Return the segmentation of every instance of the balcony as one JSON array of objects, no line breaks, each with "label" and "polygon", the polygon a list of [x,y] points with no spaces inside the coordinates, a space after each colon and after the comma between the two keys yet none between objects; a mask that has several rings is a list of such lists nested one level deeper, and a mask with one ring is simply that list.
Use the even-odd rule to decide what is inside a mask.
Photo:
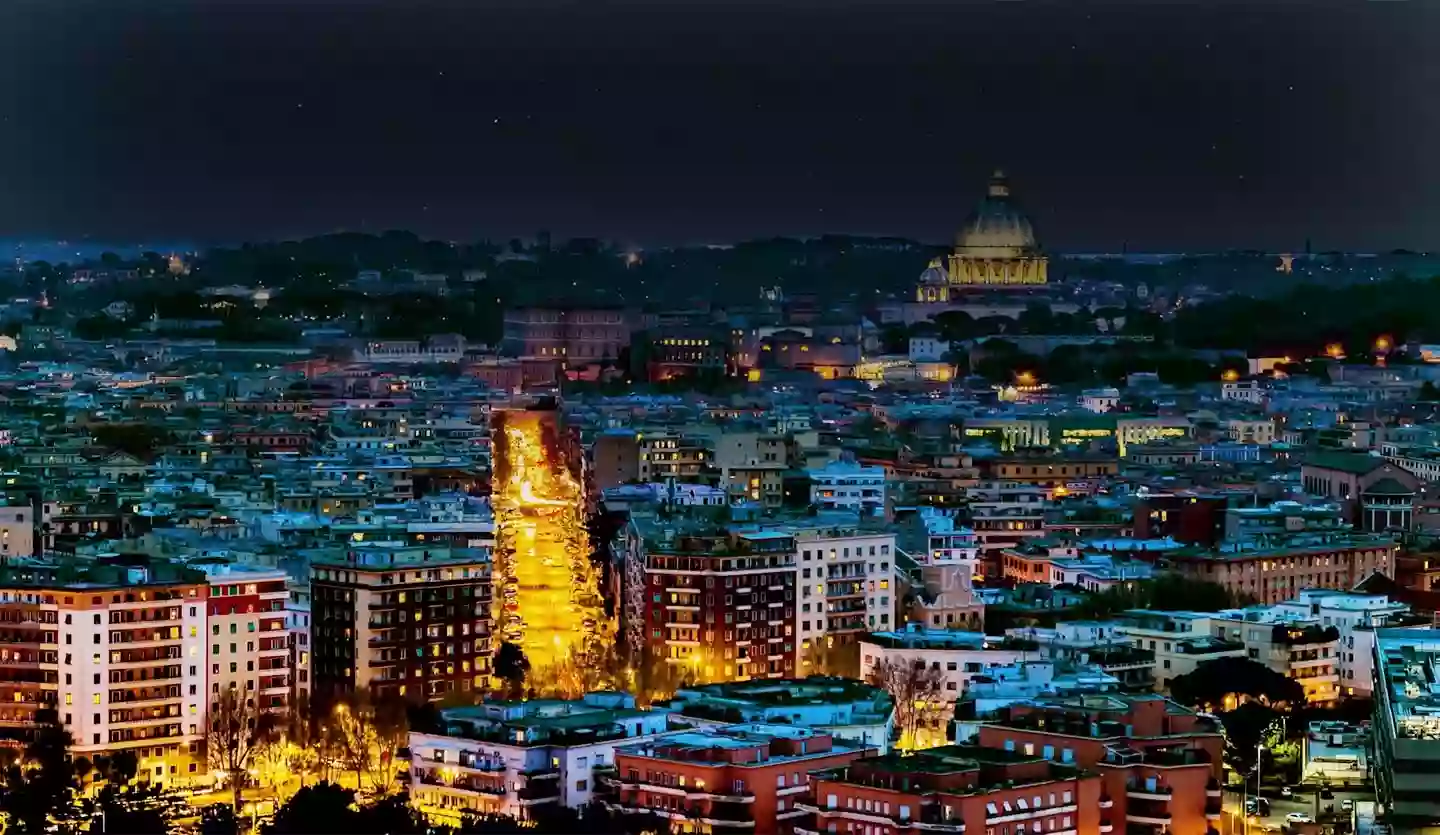
[{"label": "balcony", "polygon": [[1207,783],[1206,790],[1206,796],[1209,798],[1219,798],[1223,796],[1223,791],[1221,786],[1217,781],[1212,779]]},{"label": "balcony", "polygon": [[1154,812],[1147,814],[1138,814],[1127,810],[1126,819],[1127,823],[1139,824],[1153,826],[1170,826],[1172,822],[1172,817],[1167,813],[1162,815],[1158,812]]},{"label": "balcony", "polygon": [[965,825],[963,821],[956,819],[946,820],[941,818],[939,807],[922,807],[920,819],[910,821],[910,826],[915,830],[925,832],[952,833],[965,833]]},{"label": "balcony", "polygon": [[1152,787],[1141,784],[1127,786],[1126,794],[1128,798],[1133,799],[1168,803],[1172,794],[1172,790],[1166,786],[1157,785]]},{"label": "balcony", "polygon": [[1102,809],[1108,809],[1113,808],[1114,804],[1113,799],[1107,796],[1102,796],[1098,803],[1098,807]]},{"label": "balcony", "polygon": [[433,771],[423,770],[416,773],[417,779],[423,784],[465,793],[471,793],[502,797],[507,793],[503,783],[498,784],[490,783],[463,775],[449,779]]},{"label": "balcony", "polygon": [[[746,792],[711,792],[701,788],[684,790],[686,797],[692,799],[707,799],[716,802],[747,804],[753,803],[755,799],[753,794]],[[657,788],[670,788],[661,786]],[[645,784],[647,788],[651,786]]]},{"label": "balcony", "polygon": [[560,792],[558,782],[546,781],[545,782],[528,784],[517,791],[516,796],[521,806],[530,806],[551,803],[558,803],[560,799]]}]

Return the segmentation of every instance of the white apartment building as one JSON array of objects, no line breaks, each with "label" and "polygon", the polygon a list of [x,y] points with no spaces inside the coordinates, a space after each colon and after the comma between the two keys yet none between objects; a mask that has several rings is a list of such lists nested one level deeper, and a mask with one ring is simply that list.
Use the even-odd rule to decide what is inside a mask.
[{"label": "white apartment building", "polygon": [[924,667],[941,673],[942,699],[952,703],[965,692],[971,679],[976,676],[993,674],[996,670],[1026,660],[1039,660],[1038,654],[1009,638],[997,638],[980,633],[932,629],[910,624],[904,630],[873,633],[861,639],[861,680],[869,680],[876,667],[886,663],[908,667]]},{"label": "white apartment building", "polygon": [[1377,629],[1394,629],[1409,624],[1409,628],[1430,629],[1432,624],[1422,618],[1411,617],[1408,605],[1390,600],[1384,595],[1370,595],[1336,590],[1310,589],[1301,592],[1296,599],[1279,604],[1274,608],[1316,621],[1323,627],[1335,627],[1339,634],[1335,661],[1338,674],[1338,685],[1343,695],[1365,697],[1371,695],[1374,676],[1374,648]]},{"label": "white apartment building", "polygon": [[199,573],[168,564],[154,566],[99,563],[62,575],[56,566],[14,562],[0,571],[0,639],[7,647],[0,655],[0,721],[13,728],[33,725],[38,711],[52,708],[73,739],[72,755],[93,759],[126,750],[135,752],[140,777],[161,785],[185,784],[204,773],[205,657],[203,649],[207,584]]},{"label": "white apartment building", "polygon": [[494,813],[528,819],[533,808],[544,805],[582,806],[591,801],[600,780],[614,775],[614,750],[617,746],[653,740],[668,731],[668,712],[637,710],[632,695],[615,693],[592,693],[576,701],[544,700],[487,703],[442,711],[447,734],[409,733],[411,796],[418,809],[437,822],[458,822],[467,812]]},{"label": "white apartment building", "polygon": [[1207,613],[1140,610],[1129,610],[1119,618],[1119,631],[1128,637],[1136,648],[1150,651],[1154,656],[1154,687],[1156,692],[1167,692],[1171,680],[1194,671],[1201,663],[1225,657],[1247,657],[1246,646],[1238,641],[1229,641],[1215,636],[1212,623],[1213,614]]},{"label": "white apartment building", "polygon": [[207,662],[209,666],[209,700],[212,705],[218,704],[224,691],[231,690],[240,695],[246,707],[258,706],[268,711],[283,712],[288,709],[295,685],[292,664],[291,638],[288,626],[289,579],[285,572],[277,569],[233,563],[223,560],[194,560],[191,567],[204,571],[209,581]]},{"label": "white apartment building", "polygon": [[835,461],[822,468],[807,470],[811,483],[810,503],[823,510],[840,510],[871,515],[884,513],[886,494],[884,469],[880,467],[863,466],[852,462]]},{"label": "white apartment building", "polygon": [[893,628],[897,596],[895,588],[895,534],[858,529],[851,518],[850,525],[825,524],[818,519],[814,526],[791,525],[786,527],[796,538],[798,604],[796,608],[799,642],[800,674],[807,674],[807,659],[818,650],[853,644],[864,633]]}]

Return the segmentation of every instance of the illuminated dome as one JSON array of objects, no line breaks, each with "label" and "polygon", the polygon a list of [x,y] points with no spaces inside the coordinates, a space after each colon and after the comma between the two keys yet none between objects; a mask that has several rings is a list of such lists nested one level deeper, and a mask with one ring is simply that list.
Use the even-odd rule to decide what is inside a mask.
[{"label": "illuminated dome", "polygon": [[1039,248],[1031,222],[1011,199],[1009,185],[1003,172],[997,170],[992,177],[986,197],[967,220],[956,238],[957,255],[973,258],[1017,258],[1035,253]]}]

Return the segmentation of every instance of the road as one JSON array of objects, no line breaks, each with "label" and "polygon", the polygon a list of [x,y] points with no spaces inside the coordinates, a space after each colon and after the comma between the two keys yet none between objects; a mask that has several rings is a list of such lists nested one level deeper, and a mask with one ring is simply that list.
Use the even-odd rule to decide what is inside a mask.
[{"label": "road", "polygon": [[522,647],[532,669],[532,681],[547,683],[546,667],[569,659],[574,651],[584,651],[600,623],[598,576],[589,562],[588,533],[580,514],[582,491],[562,461],[551,460],[540,412],[507,412],[503,425],[506,481],[500,485],[495,505],[498,540],[496,568],[497,629],[505,639]]},{"label": "road", "polygon": [[[1316,815],[1316,792],[1301,790],[1292,799],[1268,798],[1271,804],[1270,815],[1263,818],[1251,818],[1253,833],[1256,823],[1263,827],[1282,828],[1289,813],[1298,812],[1312,816]],[[1333,791],[1333,798],[1319,800],[1319,810],[1323,813],[1327,806],[1333,805],[1336,811],[1341,810],[1342,802],[1348,799],[1358,804],[1364,801],[1374,801],[1373,793],[1367,791]],[[1239,815],[1243,802],[1241,793],[1227,790],[1224,800],[1224,808],[1228,819]]]}]

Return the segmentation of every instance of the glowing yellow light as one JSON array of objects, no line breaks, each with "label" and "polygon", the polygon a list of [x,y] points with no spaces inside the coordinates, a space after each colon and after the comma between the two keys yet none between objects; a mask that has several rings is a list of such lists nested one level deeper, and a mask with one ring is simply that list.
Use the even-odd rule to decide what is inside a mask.
[{"label": "glowing yellow light", "polygon": [[1226,369],[1222,374],[1222,380],[1226,382],[1236,382],[1239,378],[1239,372],[1233,369]]},{"label": "glowing yellow light", "polygon": [[1016,383],[1021,386],[1030,386],[1035,385],[1036,381],[1035,375],[1029,371],[1021,371],[1016,374]]},{"label": "glowing yellow light", "polygon": [[1387,335],[1381,335],[1374,341],[1374,349],[1378,352],[1385,352],[1391,350],[1393,344],[1391,338]]}]

